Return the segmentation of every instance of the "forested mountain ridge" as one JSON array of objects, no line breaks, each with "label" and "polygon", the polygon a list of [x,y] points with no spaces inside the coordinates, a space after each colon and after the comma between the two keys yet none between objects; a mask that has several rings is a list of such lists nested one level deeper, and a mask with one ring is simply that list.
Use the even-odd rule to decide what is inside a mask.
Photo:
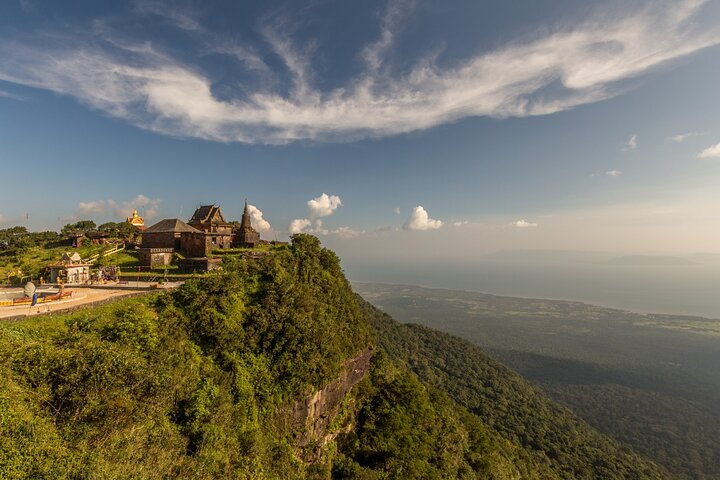
[{"label": "forested mountain ridge", "polygon": [[558,403],[567,407],[597,430],[660,465],[678,480],[720,480],[720,344],[717,340],[720,329],[720,320],[682,315],[645,314],[571,301],[498,296],[478,292],[383,284],[353,284],[355,291],[400,322],[418,324],[454,335],[469,341],[540,388]]},{"label": "forested mountain ridge", "polygon": [[[118,301],[107,306],[0,324],[0,478],[278,478],[359,478],[363,479],[418,478],[558,479],[573,478],[663,478],[655,466],[623,450],[550,403],[510,371],[492,363],[494,382],[454,374],[454,367],[480,365],[479,352],[465,350],[447,335],[400,326],[361,302],[353,293],[342,272],[337,256],[309,235],[297,235],[290,247],[259,259],[227,261],[224,272],[189,281],[174,292]],[[439,353],[433,345],[457,347],[457,359]],[[430,368],[442,360],[452,369],[445,374]],[[534,413],[523,408],[522,401],[538,410]],[[408,357],[401,353],[410,347],[414,353]],[[412,358],[425,358],[426,368]]]},{"label": "forested mountain ridge", "polygon": [[444,391],[458,403],[483,420],[488,426],[513,442],[550,463],[552,469],[563,478],[662,478],[663,474],[654,466],[647,463],[636,454],[597,432],[565,408],[558,405],[516,373],[486,355],[481,349],[467,341],[423,326],[412,324],[400,324],[367,302],[364,307],[375,329],[379,344],[391,358],[401,361],[423,381]]}]

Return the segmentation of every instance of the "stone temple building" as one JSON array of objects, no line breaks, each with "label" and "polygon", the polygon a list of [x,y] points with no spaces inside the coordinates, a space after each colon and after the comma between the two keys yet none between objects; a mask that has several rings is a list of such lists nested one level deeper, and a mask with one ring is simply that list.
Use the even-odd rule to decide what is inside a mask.
[{"label": "stone temple building", "polygon": [[246,200],[240,226],[235,231],[233,246],[249,248],[255,248],[260,242],[260,234],[252,227],[250,214],[249,213],[247,201]]},{"label": "stone temple building", "polygon": [[191,235],[199,235],[204,237],[204,233],[187,224],[181,220],[177,219],[165,219],[145,229],[142,233],[142,243],[139,252],[139,258],[141,265],[154,267],[170,265],[174,251],[186,252]]},{"label": "stone temple building", "polygon": [[215,248],[230,248],[232,243],[232,225],[226,222],[219,207],[220,206],[214,205],[209,205],[201,206],[197,209],[188,223],[192,227],[205,233],[207,237],[207,250],[208,252]]},{"label": "stone temple building", "polygon": [[245,202],[244,212],[239,226],[233,232],[233,224],[226,222],[219,207],[215,204],[202,206],[197,209],[188,224],[179,219],[165,219],[142,231],[142,243],[139,252],[140,265],[154,267],[170,266],[175,251],[186,257],[180,260],[180,267],[195,270],[206,270],[217,267],[221,259],[210,258],[213,250],[234,247],[254,248],[261,242],[259,233],[253,228],[247,202]]}]

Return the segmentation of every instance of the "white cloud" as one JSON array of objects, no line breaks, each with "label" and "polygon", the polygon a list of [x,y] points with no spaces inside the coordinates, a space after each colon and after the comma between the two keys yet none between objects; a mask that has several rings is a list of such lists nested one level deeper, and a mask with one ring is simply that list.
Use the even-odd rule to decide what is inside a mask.
[{"label": "white cloud", "polygon": [[618,170],[610,170],[605,172],[605,175],[611,177],[618,177],[618,176],[622,175],[622,172]]},{"label": "white cloud", "polygon": [[408,230],[433,230],[442,227],[443,223],[441,220],[431,219],[425,209],[421,206],[417,206],[413,210],[410,216],[403,226],[403,229]]},{"label": "white cloud", "polygon": [[[285,65],[275,70],[277,78],[289,71],[294,87],[288,92],[282,91],[283,82],[268,82],[256,87],[237,80],[238,90],[217,98],[211,76],[202,70],[202,55],[181,62],[144,42],[126,46],[87,34],[74,33],[72,39],[53,31],[53,43],[40,33],[30,31],[25,39],[0,40],[0,79],[73,96],[89,106],[153,131],[180,137],[197,137],[216,141],[278,144],[301,139],[336,141],[385,136],[433,127],[469,116],[518,117],[549,114],[615,96],[623,91],[619,81],[639,76],[667,62],[720,43],[720,21],[702,16],[707,0],[670,0],[648,3],[631,11],[625,8],[610,12],[599,10],[578,24],[549,26],[535,35],[475,54],[461,61],[439,63],[426,56],[418,59],[405,70],[386,67],[385,54],[396,38],[399,16],[406,10],[393,3],[381,20],[380,38],[367,44],[360,53],[365,69],[333,90],[322,90],[313,84],[312,49],[289,35],[287,28],[261,28],[263,38]],[[192,18],[174,18],[177,27],[192,30],[199,27]],[[155,1],[142,2],[153,15]],[[272,65],[258,58],[257,65]],[[243,51],[257,51],[250,46]]]},{"label": "white cloud", "polygon": [[0,97],[2,97],[20,101],[24,101],[27,100],[23,97],[3,90],[0,90]]},{"label": "white cloud", "polygon": [[302,233],[306,231],[311,225],[311,221],[307,219],[295,219],[291,221],[291,222],[288,228],[289,233],[292,234]]},{"label": "white cloud", "polygon": [[531,222],[528,221],[524,219],[521,219],[514,222],[513,225],[518,228],[531,228],[536,227],[539,225],[537,223]]},{"label": "white cloud", "polygon": [[680,134],[668,137],[669,141],[677,143],[681,143],[688,139],[688,138],[699,135],[699,133],[697,132],[687,132],[689,133]]},{"label": "white cloud", "polygon": [[192,12],[188,10],[183,10],[176,2],[171,6],[162,1],[154,0],[136,0],[134,11],[142,15],[154,15],[165,19],[178,28],[183,30],[194,31],[203,30],[198,21],[193,17],[197,16]]},{"label": "white cloud", "polygon": [[380,19],[380,37],[375,41],[367,45],[363,50],[361,55],[371,71],[376,71],[380,68],[384,61],[384,55],[388,49],[392,44],[397,32],[398,25],[407,11],[411,9],[414,5],[414,1],[410,0],[390,0],[384,13]]},{"label": "white cloud", "polygon": [[457,221],[453,222],[453,226],[455,227],[459,227],[466,226],[469,224],[469,221],[465,220],[463,221]]},{"label": "white cloud", "polygon": [[703,150],[698,156],[700,158],[720,158],[720,143],[711,146]]},{"label": "white cloud", "polygon": [[324,192],[322,195],[307,202],[312,218],[321,217],[331,216],[337,208],[342,205],[340,197],[336,195],[328,195]]},{"label": "white cloud", "polygon": [[316,219],[314,222],[308,219],[295,219],[289,225],[288,230],[290,234],[303,233],[307,233],[326,236],[329,235],[335,235],[342,238],[353,238],[364,233],[364,231],[359,231],[347,226],[342,226],[335,229],[328,229],[324,228],[323,223],[321,219]]},{"label": "white cloud", "polygon": [[103,200],[98,201],[80,202],[78,208],[79,212],[86,215],[93,214],[99,214],[106,213],[107,206],[107,202]]},{"label": "white cloud", "polygon": [[319,197],[309,200],[307,204],[311,218],[299,219],[294,219],[290,224],[288,229],[291,234],[299,233],[303,232],[321,235],[327,235],[336,234],[343,237],[348,237],[353,236],[358,233],[348,227],[340,227],[334,230],[324,229],[322,217],[326,217],[332,215],[339,207],[343,205],[339,196],[323,193]]},{"label": "white cloud", "polygon": [[261,232],[267,232],[272,231],[272,226],[268,221],[263,218],[263,212],[259,210],[256,206],[252,205],[248,205],[248,211],[250,215],[252,223],[255,229]]},{"label": "white cloud", "polygon": [[157,217],[161,199],[152,199],[141,194],[130,200],[121,202],[111,199],[80,202],[78,206],[78,211],[80,215],[109,215],[115,217],[119,221],[129,216],[134,209],[142,210],[141,214],[147,219],[152,219]]},{"label": "white cloud", "polygon": [[394,213],[397,215],[400,215],[401,213],[401,209],[398,207],[394,209]]},{"label": "white cloud", "polygon": [[358,236],[365,232],[361,231],[358,231],[347,226],[341,226],[336,229],[328,231],[326,234],[332,235],[336,235],[342,238],[353,238]]},{"label": "white cloud", "polygon": [[633,134],[629,139],[624,147],[623,146],[623,151],[629,151],[637,149],[638,144],[637,143],[637,134]]}]

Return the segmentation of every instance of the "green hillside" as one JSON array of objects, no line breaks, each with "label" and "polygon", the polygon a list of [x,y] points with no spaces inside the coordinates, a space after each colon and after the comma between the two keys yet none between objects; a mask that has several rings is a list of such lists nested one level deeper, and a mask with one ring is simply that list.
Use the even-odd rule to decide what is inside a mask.
[{"label": "green hillside", "polygon": [[628,449],[622,447],[593,429],[566,409],[556,404],[518,375],[483,353],[481,349],[464,340],[420,325],[401,324],[366,302],[364,307],[375,328],[380,345],[392,358],[402,361],[423,381],[448,393],[450,397],[483,420],[491,428],[533,454],[548,461],[552,469],[562,478],[602,478],[606,479],[659,478],[663,476],[656,467],[650,465]]},{"label": "green hillside", "polygon": [[472,292],[399,285],[355,284],[354,290],[402,323],[416,323],[460,337],[474,344],[539,387],[558,403],[566,406],[596,429],[662,466],[676,479],[720,479],[720,372],[718,368],[720,320],[677,315],[642,314],[570,301],[508,297]]},{"label": "green hillside", "polygon": [[[660,478],[654,467],[623,450],[548,401],[509,370],[488,361],[480,352],[443,334],[400,326],[359,302],[342,273],[337,256],[309,235],[298,235],[291,246],[256,260],[227,259],[224,272],[192,280],[173,292],[123,300],[100,307],[0,324],[0,478],[147,479],[174,478],[365,478],[483,478],[504,479],[537,478]],[[447,371],[433,368],[441,360],[448,365]],[[459,374],[466,367],[476,375]]]}]

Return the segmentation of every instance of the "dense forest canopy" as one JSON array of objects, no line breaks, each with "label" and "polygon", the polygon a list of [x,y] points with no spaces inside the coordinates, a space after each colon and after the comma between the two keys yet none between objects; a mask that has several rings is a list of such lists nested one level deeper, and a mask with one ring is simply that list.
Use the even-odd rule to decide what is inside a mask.
[{"label": "dense forest canopy", "polygon": [[[100,307],[0,324],[0,430],[0,473],[7,478],[411,478],[541,478],[661,478],[655,467],[604,438],[522,382],[517,375],[489,361],[479,353],[437,332],[407,330],[361,302],[353,293],[334,254],[309,235],[295,235],[291,246],[251,261],[229,257],[222,272],[189,281],[172,292],[122,300]],[[375,345],[369,374],[344,398],[340,412],[329,421],[326,439],[307,446],[298,445],[299,428],[289,414],[295,401],[312,396],[343,372],[347,360]],[[309,462],[302,449],[320,452]],[[464,367],[480,373],[469,376],[461,372]],[[446,361],[447,372],[432,366]],[[419,358],[429,367],[420,369]]]}]

